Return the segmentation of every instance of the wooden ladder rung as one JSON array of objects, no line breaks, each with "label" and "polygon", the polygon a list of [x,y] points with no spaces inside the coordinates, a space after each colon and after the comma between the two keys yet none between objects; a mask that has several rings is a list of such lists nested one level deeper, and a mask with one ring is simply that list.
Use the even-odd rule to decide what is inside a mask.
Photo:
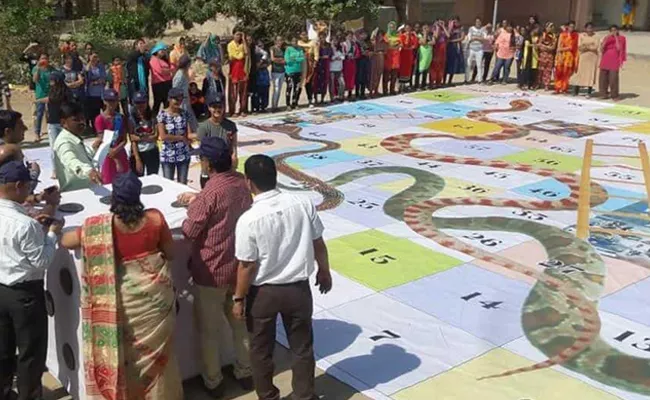
[{"label": "wooden ladder rung", "polygon": [[615,157],[626,158],[639,159],[640,157],[636,155],[622,155],[606,154],[602,154],[594,153],[593,156],[596,157]]},{"label": "wooden ladder rung", "polygon": [[636,185],[645,186],[645,184],[643,183],[637,182],[633,182],[622,180],[618,180],[603,178],[593,178],[593,180],[596,180],[606,182],[619,183],[623,184]]},{"label": "wooden ladder rung", "polygon": [[638,146],[628,145],[613,144],[601,143],[594,143],[594,146],[605,147],[625,148],[629,148],[636,149],[637,147]]},{"label": "wooden ladder rung", "polygon": [[642,233],[633,231],[629,231],[617,229],[609,229],[597,227],[589,227],[589,231],[592,232],[607,233],[619,235],[624,236],[635,236],[650,237],[650,234]]},{"label": "wooden ladder rung", "polygon": [[647,201],[647,199],[643,198],[638,198],[634,197],[624,196],[608,195],[609,198],[621,199],[628,200],[632,200],[638,202]]},{"label": "wooden ladder rung", "polygon": [[650,221],[650,216],[644,213],[632,213],[612,211],[604,211],[592,210],[593,213],[600,215],[608,215],[621,217],[628,218],[640,219]]}]

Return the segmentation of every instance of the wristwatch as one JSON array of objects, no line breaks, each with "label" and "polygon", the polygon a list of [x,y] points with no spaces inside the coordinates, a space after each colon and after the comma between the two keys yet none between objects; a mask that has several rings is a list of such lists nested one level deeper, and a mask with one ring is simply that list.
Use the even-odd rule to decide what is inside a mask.
[{"label": "wristwatch", "polygon": [[239,297],[233,296],[232,299],[234,303],[244,302],[245,298],[246,297]]}]

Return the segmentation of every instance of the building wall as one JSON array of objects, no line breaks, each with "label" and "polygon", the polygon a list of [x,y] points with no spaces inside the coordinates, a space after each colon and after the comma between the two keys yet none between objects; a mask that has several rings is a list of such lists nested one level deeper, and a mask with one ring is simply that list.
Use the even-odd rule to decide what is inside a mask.
[{"label": "building wall", "polygon": [[[558,23],[564,23],[570,18],[571,14],[570,10],[574,5],[575,0],[548,0],[545,2],[535,2],[534,8],[529,1],[521,0],[499,0],[498,4],[497,17],[498,22],[506,18],[516,24],[525,24],[531,14],[539,15],[540,21],[552,21]],[[473,23],[474,19],[477,15],[481,16],[488,21],[492,20],[494,5],[494,0],[457,0],[455,10],[464,24]]]},{"label": "building wall", "polygon": [[[607,26],[612,24],[621,25],[621,17],[623,0],[593,0],[593,14],[594,22],[599,25]],[[640,29],[647,29],[648,27],[649,0],[638,0],[636,13],[635,28]]]}]

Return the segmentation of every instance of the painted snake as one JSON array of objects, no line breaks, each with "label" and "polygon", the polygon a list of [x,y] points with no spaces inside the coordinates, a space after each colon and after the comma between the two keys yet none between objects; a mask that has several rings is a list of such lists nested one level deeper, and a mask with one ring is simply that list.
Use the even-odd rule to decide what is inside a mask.
[{"label": "painted snake", "polygon": [[[562,365],[603,383],[637,393],[650,394],[650,360],[628,355],[617,350],[600,338],[600,321],[597,309],[597,302],[603,292],[606,270],[603,260],[589,244],[560,229],[532,221],[501,217],[467,218],[443,218],[433,216],[437,211],[450,206],[469,206],[514,207],[526,210],[577,210],[580,178],[574,174],[501,161],[491,161],[427,153],[413,148],[411,142],[416,139],[448,137],[461,140],[503,140],[523,137],[529,134],[529,129],[515,125],[491,120],[488,115],[495,112],[521,111],[531,107],[531,102],[516,99],[508,109],[474,111],[467,114],[469,119],[499,124],[501,132],[486,135],[460,137],[444,134],[403,134],[385,138],[380,144],[388,151],[410,157],[430,161],[513,170],[554,178],[570,188],[570,195],[565,199],[554,201],[492,199],[484,198],[449,198],[433,199],[444,187],[444,180],[437,175],[420,170],[403,167],[375,167],[347,172],[325,183],[287,165],[285,160],[296,155],[321,152],[340,148],[337,143],[319,139],[307,139],[299,135],[300,128],[279,130],[295,139],[325,144],[323,149],[286,153],[276,157],[278,171],[296,180],[308,182],[312,189],[324,196],[318,210],[334,209],[343,199],[343,194],[335,187],[362,177],[384,173],[404,173],[416,179],[413,185],[389,199],[383,207],[386,214],[403,221],[415,232],[444,246],[501,267],[533,277],[537,280],[523,306],[522,324],[528,340],[550,358],[543,362],[490,376],[481,379],[501,377]],[[549,259],[555,260],[560,268],[546,268],[542,273],[536,269],[467,244],[443,232],[442,228],[487,231],[506,231],[526,234],[539,241],[546,249]],[[599,184],[591,183],[591,206],[603,204],[607,199],[607,193]]]}]

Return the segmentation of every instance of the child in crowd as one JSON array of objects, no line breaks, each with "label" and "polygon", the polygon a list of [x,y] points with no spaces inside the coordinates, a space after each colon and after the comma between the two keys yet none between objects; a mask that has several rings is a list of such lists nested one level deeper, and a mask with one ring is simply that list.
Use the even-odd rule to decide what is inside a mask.
[{"label": "child in crowd", "polygon": [[207,108],[205,102],[205,98],[202,91],[199,88],[196,82],[191,82],[189,86],[189,91],[190,103],[193,111],[196,117],[200,118],[204,117],[207,112]]},{"label": "child in crowd", "polygon": [[270,78],[269,69],[270,61],[268,52],[264,48],[263,42],[261,40],[257,42],[254,57],[256,64],[256,86],[252,98],[252,106],[253,112],[266,112],[269,101]]}]

